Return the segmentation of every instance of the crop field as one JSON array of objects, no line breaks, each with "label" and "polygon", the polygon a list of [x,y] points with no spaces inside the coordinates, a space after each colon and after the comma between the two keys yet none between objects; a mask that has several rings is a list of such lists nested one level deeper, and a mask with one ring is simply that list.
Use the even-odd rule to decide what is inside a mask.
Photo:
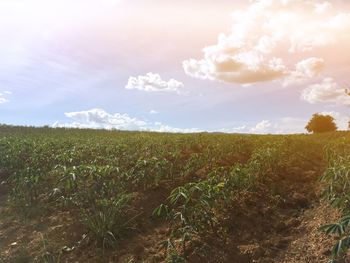
[{"label": "crop field", "polygon": [[246,135],[201,133],[195,134],[173,134],[92,130],[37,128],[0,126],[0,262],[194,262],[286,262],[346,262],[347,250],[350,244],[350,132],[327,133],[318,135]]}]

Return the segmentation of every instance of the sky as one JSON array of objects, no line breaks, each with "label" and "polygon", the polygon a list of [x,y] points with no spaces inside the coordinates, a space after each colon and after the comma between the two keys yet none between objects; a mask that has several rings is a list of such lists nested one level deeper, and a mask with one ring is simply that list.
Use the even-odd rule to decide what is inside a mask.
[{"label": "sky", "polygon": [[346,88],[350,88],[350,1],[288,0],[235,1],[223,0],[43,0],[0,0],[0,123],[19,125],[90,128],[175,132],[197,132],[201,131],[238,133],[297,133],[306,132],[304,127],[314,113],[330,114],[334,117],[340,129],[346,129],[350,114],[350,97],[346,93]]}]

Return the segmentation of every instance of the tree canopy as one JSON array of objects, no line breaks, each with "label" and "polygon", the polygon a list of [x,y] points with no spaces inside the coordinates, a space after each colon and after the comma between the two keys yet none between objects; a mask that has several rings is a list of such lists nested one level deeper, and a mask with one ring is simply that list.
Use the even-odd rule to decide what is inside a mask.
[{"label": "tree canopy", "polygon": [[306,126],[305,129],[309,132],[317,133],[328,132],[336,131],[337,129],[337,127],[332,116],[328,115],[324,115],[316,113],[317,114],[314,114]]}]

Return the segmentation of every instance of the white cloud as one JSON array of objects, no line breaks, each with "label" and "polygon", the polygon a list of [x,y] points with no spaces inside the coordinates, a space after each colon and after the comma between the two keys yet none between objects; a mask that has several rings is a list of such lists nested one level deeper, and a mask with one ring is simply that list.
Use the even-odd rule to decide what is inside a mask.
[{"label": "white cloud", "polygon": [[148,128],[149,131],[162,132],[180,133],[195,133],[202,132],[202,130],[195,128],[176,128],[166,125],[163,124],[159,122],[155,123],[155,124]]},{"label": "white cloud", "polygon": [[290,72],[288,78],[287,76],[283,83],[285,86],[287,85],[295,83],[301,83],[306,80],[309,79],[319,76],[325,67],[325,63],[324,59],[315,57],[312,57],[308,58],[298,62],[295,66],[295,70]]},{"label": "white cloud", "polygon": [[223,128],[218,130],[218,132],[229,133],[248,133],[249,130],[246,125],[242,125],[242,126],[230,128]]},{"label": "white cloud", "polygon": [[146,126],[146,122],[130,117],[126,114],[118,114],[120,113],[112,114],[108,113],[102,109],[90,109],[92,110],[65,113],[65,116],[73,120],[72,123],[62,125],[66,127],[87,128],[95,128],[110,129],[114,128],[122,130],[133,130],[142,129]]},{"label": "white cloud", "polygon": [[329,103],[341,105],[350,105],[350,95],[346,94],[346,89],[341,87],[331,78],[326,78],[320,83],[311,85],[307,88],[302,91],[301,98],[306,101],[310,103],[315,103],[320,102],[325,103]]},{"label": "white cloud", "polygon": [[186,129],[176,128],[157,122],[154,123],[145,121],[130,117],[128,114],[121,114],[119,113],[111,114],[102,109],[92,109],[90,110],[64,113],[66,114],[64,115],[73,121],[65,123],[55,122],[52,127],[79,128],[106,129],[130,130],[145,131],[166,132],[183,133],[187,133],[200,132],[200,130],[195,128],[191,129]]},{"label": "white cloud", "polygon": [[[172,133],[193,133],[202,132],[204,131],[196,128],[178,128],[167,125],[160,122],[150,122],[131,117],[127,114],[121,114],[119,113],[111,114],[102,109],[90,109],[92,110],[65,113],[65,115],[72,121],[64,123],[56,122],[51,127],[80,128],[103,129],[133,130],[138,131],[169,132]],[[285,117],[273,121],[267,120],[263,120],[254,125],[243,125],[238,127],[219,129],[216,131],[227,133],[273,134],[284,134],[305,133],[305,126],[309,120],[299,118]],[[337,125],[339,129],[345,130],[347,129],[348,117],[344,116],[337,112],[331,111],[333,112],[323,112],[320,114],[327,114],[333,116],[336,120]]]},{"label": "white cloud", "polygon": [[[309,119],[287,117],[276,120],[273,124],[271,128],[270,133],[279,134],[287,134],[304,133],[306,132],[305,128],[310,118],[311,120],[311,115]],[[347,126],[348,124],[349,118],[336,112],[322,112],[321,114],[334,116],[338,129],[343,130],[347,130]]]},{"label": "white cloud", "polygon": [[0,96],[0,104],[8,102],[8,100]]},{"label": "white cloud", "polygon": [[158,111],[154,110],[150,110],[149,113],[150,114],[158,114]]},{"label": "white cloud", "polygon": [[290,134],[301,133],[305,133],[305,125],[307,124],[307,120],[306,119],[291,117],[284,117],[275,121],[272,127],[272,132],[270,133],[281,134]]},{"label": "white cloud", "polygon": [[[270,121],[263,121],[259,123],[254,127],[249,130],[250,133],[267,134],[289,134],[304,133],[306,132],[305,127],[309,121],[308,119],[291,117],[285,117]],[[349,119],[348,117],[340,114],[340,113],[332,111],[333,112],[324,112],[320,114],[327,114],[333,116],[337,125],[338,129],[343,130],[347,130],[348,123]]]},{"label": "white cloud", "polygon": [[298,72],[307,77],[314,77],[319,75],[323,70],[325,66],[325,61],[321,58],[312,57],[301,61],[296,64],[296,72]]},{"label": "white cloud", "polygon": [[190,59],[183,62],[183,67],[187,75],[197,78],[213,80],[218,80],[223,82],[245,84],[266,81],[273,81],[271,80],[282,78],[288,75],[287,69],[282,60],[274,57],[268,60],[266,60],[258,51],[249,51],[232,54],[225,54],[221,52],[226,50],[218,50],[217,48],[209,47],[204,49],[206,59],[198,60]]},{"label": "white cloud", "polygon": [[134,77],[130,77],[127,84],[125,88],[128,89],[135,89],[150,92],[157,92],[166,91],[179,92],[179,89],[183,87],[183,83],[180,82],[174,79],[171,79],[167,81],[162,80],[159,74],[147,73],[146,75],[142,76]]},{"label": "white cloud", "polygon": [[261,121],[254,125],[244,125],[239,127],[235,127],[231,129],[223,129],[219,130],[220,132],[231,133],[237,133],[260,134],[288,134],[301,133],[305,133],[305,126],[308,120],[297,118],[289,117],[285,117],[273,121],[267,120]]},{"label": "white cloud", "polygon": [[[317,76],[323,70],[325,62],[322,58],[308,57],[305,52],[320,47],[336,43],[350,43],[350,37],[348,33],[350,29],[350,13],[344,13],[333,9],[330,3],[321,1],[281,0],[261,0],[254,1],[244,10],[235,11],[232,16],[233,20],[231,31],[228,35],[220,34],[217,44],[203,48],[204,57],[200,59],[188,59],[183,62],[183,67],[186,74],[193,77],[231,83],[245,84],[283,79],[290,83],[294,80],[300,81]],[[289,55],[282,58],[286,51],[298,54],[293,56]],[[299,61],[294,58],[304,57]]]},{"label": "white cloud", "polygon": [[307,120],[306,119],[290,117],[284,117],[271,121],[265,120],[260,122],[253,127],[249,129],[250,134],[251,133],[260,134],[286,134],[305,133],[305,125],[307,124]]},{"label": "white cloud", "polygon": [[6,95],[11,95],[12,93],[7,92],[9,91],[4,91],[2,94],[0,91],[0,104],[6,103],[10,101],[6,98]]},{"label": "white cloud", "polygon": [[328,11],[332,8],[332,4],[328,2],[325,2],[321,3],[317,3],[315,4],[315,8],[314,12],[322,14],[322,13],[326,13]]},{"label": "white cloud", "polygon": [[253,133],[267,133],[272,125],[269,120],[264,120],[256,124],[256,126],[250,129],[250,132]]},{"label": "white cloud", "polygon": [[[284,117],[282,118],[276,119],[272,121],[270,120],[264,120],[259,122],[255,125],[244,125],[239,127],[235,127],[230,129],[222,129],[218,130],[219,132],[232,133],[269,134],[295,134],[306,133],[305,127],[310,119],[290,117]],[[349,116],[342,115],[341,113],[333,111],[327,112],[325,111],[320,113],[320,114],[333,116],[339,130],[348,130]]]}]

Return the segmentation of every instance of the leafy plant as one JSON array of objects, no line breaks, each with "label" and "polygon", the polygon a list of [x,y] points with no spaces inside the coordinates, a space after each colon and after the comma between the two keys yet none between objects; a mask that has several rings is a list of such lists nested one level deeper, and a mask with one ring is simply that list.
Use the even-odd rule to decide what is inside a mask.
[{"label": "leafy plant", "polygon": [[[343,216],[337,223],[329,224],[322,226],[321,230],[328,234],[335,235],[337,240],[332,250],[332,258],[331,262],[336,262],[346,256],[346,252],[350,246],[350,173],[350,154],[341,147],[333,148],[333,150],[326,148],[329,165],[321,179],[325,186],[323,193],[324,198],[329,201],[331,205],[337,208],[342,212]],[[334,154],[334,149],[339,149],[338,154]]]},{"label": "leafy plant", "polygon": [[110,247],[113,247],[117,240],[121,235],[128,227],[130,220],[126,220],[127,206],[130,199],[130,195],[125,194],[121,194],[116,197],[110,200],[106,199],[102,200],[98,200],[92,207],[84,211],[84,221],[93,237],[102,245],[103,249]]}]

